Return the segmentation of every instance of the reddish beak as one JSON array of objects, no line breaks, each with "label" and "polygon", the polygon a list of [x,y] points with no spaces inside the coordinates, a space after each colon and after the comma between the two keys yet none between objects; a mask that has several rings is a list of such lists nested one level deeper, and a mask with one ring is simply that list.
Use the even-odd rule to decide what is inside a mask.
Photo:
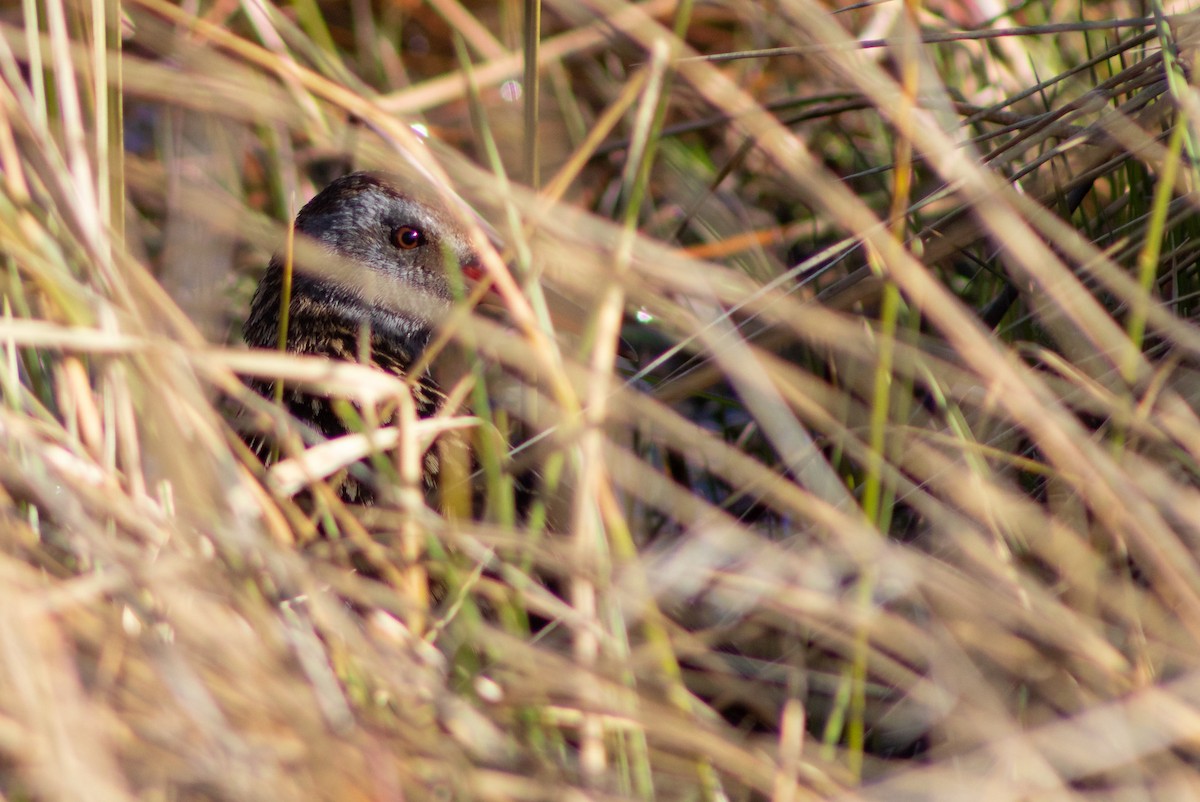
[{"label": "reddish beak", "polygon": [[468,293],[473,294],[480,284],[486,282],[487,288],[478,301],[478,307],[485,309],[490,309],[494,311],[505,309],[502,297],[495,285],[490,279],[486,270],[479,261],[472,260],[463,264],[460,269],[466,284]]},{"label": "reddish beak", "polygon": [[486,272],[480,263],[476,262],[470,262],[461,266],[461,271],[464,277],[471,283],[476,284],[480,282],[484,279]]}]

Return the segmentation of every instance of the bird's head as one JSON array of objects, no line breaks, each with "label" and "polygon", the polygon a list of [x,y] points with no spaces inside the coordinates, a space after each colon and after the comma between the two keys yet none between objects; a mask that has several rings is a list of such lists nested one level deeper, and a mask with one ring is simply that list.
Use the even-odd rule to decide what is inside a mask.
[{"label": "bird's head", "polygon": [[[462,224],[433,200],[427,202],[399,189],[395,178],[375,173],[354,173],[334,181],[305,205],[296,218],[296,233],[313,241],[334,257],[314,266],[298,256],[292,285],[293,314],[301,318],[308,312],[338,317],[351,324],[369,323],[376,335],[411,340],[426,334],[451,301],[450,271],[457,270],[469,277],[478,276],[479,262]],[[283,261],[277,254],[261,284],[247,326],[247,340],[262,339],[252,345],[271,346],[270,322],[278,317],[270,307],[278,308]]]}]

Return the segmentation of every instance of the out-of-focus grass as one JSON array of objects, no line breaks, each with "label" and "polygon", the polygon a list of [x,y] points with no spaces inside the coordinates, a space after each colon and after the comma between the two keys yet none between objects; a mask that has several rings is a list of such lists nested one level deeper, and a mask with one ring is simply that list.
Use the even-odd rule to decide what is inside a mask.
[{"label": "out-of-focus grass", "polygon": [[[1137,3],[1027,4],[989,20],[981,4],[893,2],[838,9],[806,0],[760,5],[553,3],[541,8],[541,46],[521,42],[532,4],[47,2],[0,11],[0,254],[4,255],[0,429],[0,595],[0,790],[10,799],[758,798],[1184,798],[1195,794],[1200,610],[1195,219],[1195,22],[1188,3],[1151,4],[1157,23]],[[235,333],[255,282],[298,207],[330,178],[357,168],[390,169],[470,204],[504,246],[484,256],[504,313],[477,314],[478,291],[455,307],[427,356],[450,399],[436,419],[416,421],[404,382],[369,368],[243,350]],[[244,390],[244,376],[279,378],[339,397],[361,432],[318,444],[273,404]],[[371,509],[344,505],[322,480],[366,455],[392,486]],[[280,461],[264,470],[233,430],[267,426],[280,435]],[[437,499],[418,489],[427,445],[444,464]],[[395,428],[377,426],[382,404],[404,409]],[[537,52],[537,108],[522,55]]]}]

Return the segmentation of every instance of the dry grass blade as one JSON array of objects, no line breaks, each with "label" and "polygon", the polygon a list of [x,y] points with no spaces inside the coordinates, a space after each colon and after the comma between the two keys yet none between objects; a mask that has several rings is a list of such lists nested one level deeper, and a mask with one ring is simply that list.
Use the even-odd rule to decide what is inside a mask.
[{"label": "dry grass blade", "polygon": [[403,432],[397,427],[376,429],[368,433],[348,435],[307,449],[301,457],[282,461],[271,466],[266,480],[273,491],[284,496],[293,495],[306,485],[326,478],[373,454],[396,448],[402,438],[415,440],[416,448],[423,452],[428,450],[439,435],[446,432],[470,428],[478,424],[477,420],[469,418],[455,418],[424,421]]},{"label": "dry grass blade", "polygon": [[[0,9],[0,602],[0,795],[7,799],[724,799],[1191,798],[1200,790],[1195,667],[1200,660],[1200,229],[1195,222],[1197,13],[1188,2],[1131,3],[1020,4],[985,19],[981,3],[717,4],[650,2],[206,3],[48,1]],[[454,303],[404,375],[379,369],[366,326],[347,361],[244,348],[236,339],[252,290],[299,206],[335,177],[355,169],[387,170],[462,226],[485,277],[471,288],[451,269]],[[431,299],[299,235],[294,248],[297,281],[341,288],[377,313],[418,314]],[[256,391],[268,386],[329,411],[343,436]],[[351,503],[346,477],[375,503]]]}]

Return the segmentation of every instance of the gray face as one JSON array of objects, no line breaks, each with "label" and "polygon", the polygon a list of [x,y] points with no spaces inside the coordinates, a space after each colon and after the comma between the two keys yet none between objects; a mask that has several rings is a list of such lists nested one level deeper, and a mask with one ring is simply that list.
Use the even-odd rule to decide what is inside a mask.
[{"label": "gray face", "polygon": [[337,180],[311,200],[297,216],[297,229],[318,240],[339,255],[369,270],[369,276],[348,276],[346,281],[333,280],[371,306],[396,307],[395,311],[423,315],[426,306],[445,306],[451,300],[447,272],[451,260],[460,267],[477,262],[465,232],[453,217],[396,190],[389,178],[358,172]]},{"label": "gray face", "polygon": [[[352,330],[366,322],[378,336],[393,338],[409,352],[415,353],[451,300],[447,270],[478,265],[465,231],[450,214],[399,191],[396,179],[376,174],[354,173],[332,183],[305,205],[296,219],[297,232],[315,240],[336,257],[319,264],[297,262],[292,293],[292,316],[299,326],[314,316],[330,324],[343,323]],[[272,348],[278,325],[278,307],[282,277],[282,260],[276,255],[258,288],[245,329],[247,343]]]}]

